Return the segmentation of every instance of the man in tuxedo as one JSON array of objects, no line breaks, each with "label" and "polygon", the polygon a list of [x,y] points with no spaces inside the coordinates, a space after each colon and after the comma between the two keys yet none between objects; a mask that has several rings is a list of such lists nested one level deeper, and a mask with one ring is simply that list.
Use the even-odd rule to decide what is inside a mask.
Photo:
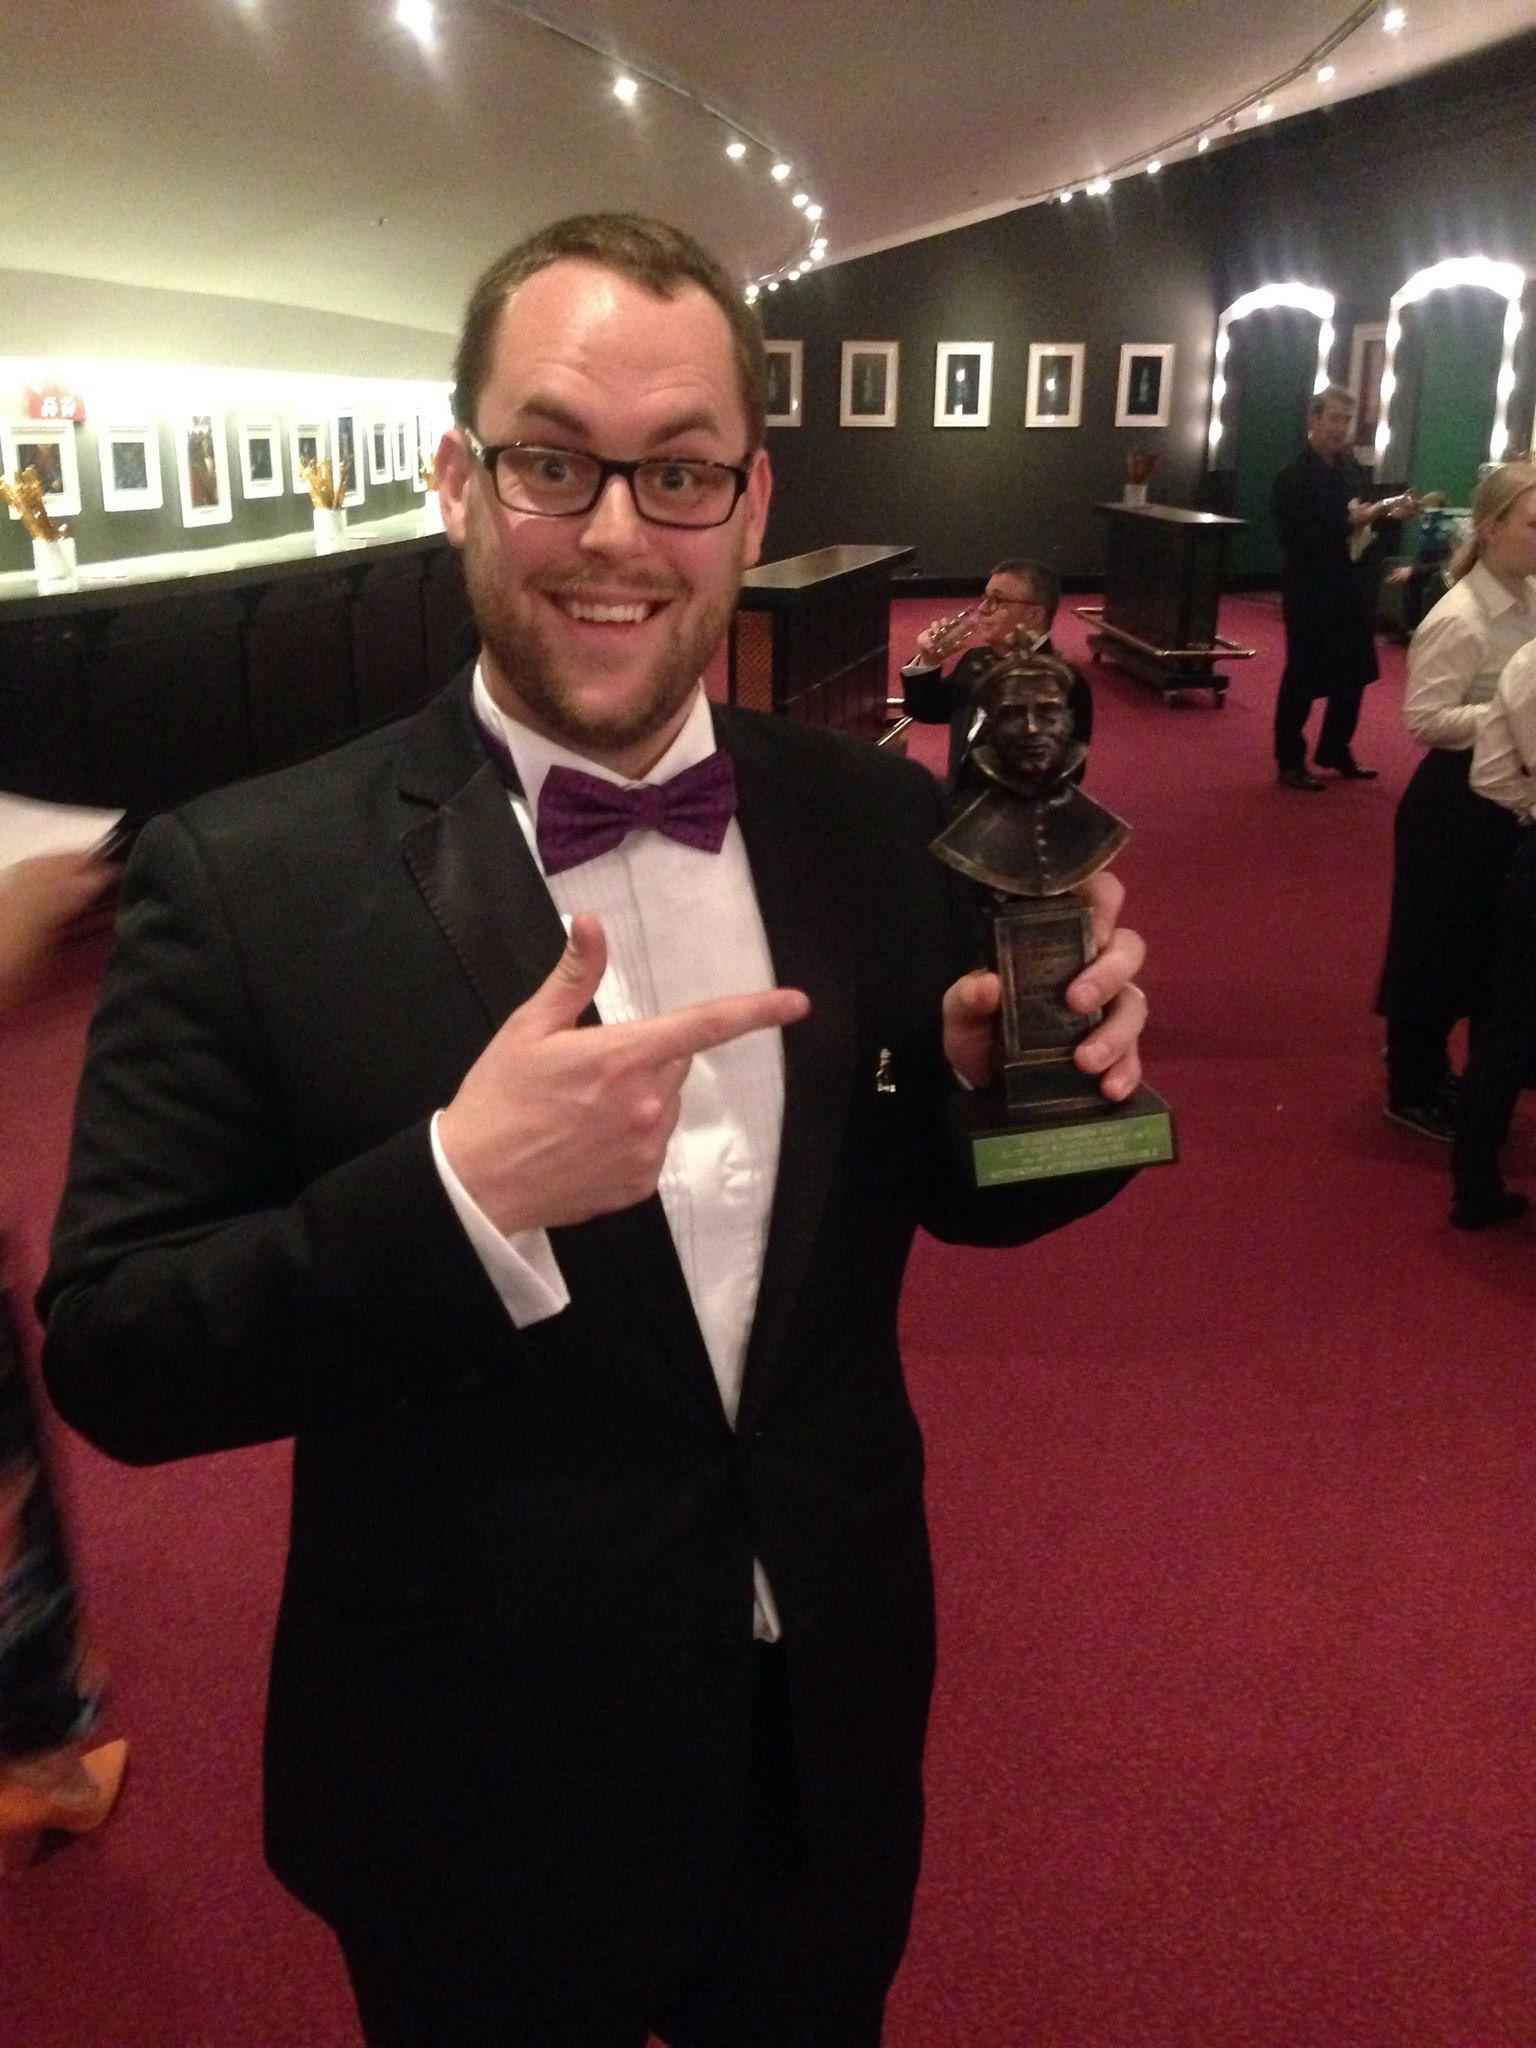
[{"label": "man in tuxedo", "polygon": [[[150,824],[126,873],[118,942],[93,1032],[45,1305],[49,1386],[66,1418],[115,1456],[145,1462],[292,1437],[292,1538],[273,1659],[266,1743],[268,1856],[281,1880],[337,1930],[372,2048],[641,2048],[648,2026],[676,2048],[865,2048],[877,2042],[917,1880],[933,1626],[919,1440],[895,1350],[896,1297],[914,1228],[969,1243],[1018,1244],[1100,1206],[1118,1175],[977,1193],[949,1129],[955,1089],[988,1076],[997,979],[977,970],[966,900],[928,851],[940,805],[924,772],[854,740],[708,705],[697,682],[760,545],[768,503],[761,337],[732,284],[694,243],[658,223],[602,215],[557,223],[491,267],[469,303],[438,479],[484,641],[480,661],[413,720]],[[1113,926],[1117,884],[1093,898],[1104,946],[1070,998],[1107,1015],[1077,1054],[1114,1098],[1136,1084],[1141,942]]]},{"label": "man in tuxedo", "polygon": [[[974,689],[995,654],[1021,646],[1062,659],[1052,643],[1051,630],[1061,595],[1060,579],[1047,564],[1020,558],[1002,561],[992,570],[976,612],[971,642],[948,675],[943,672],[949,621],[936,621],[918,635],[913,656],[902,668],[905,713],[921,723],[949,725],[948,784],[952,798],[976,793],[980,780],[967,770],[970,748],[983,720]],[[1072,677],[1071,709],[1074,740],[1086,750],[1091,738],[1093,711],[1091,688],[1076,668],[1067,663]]]},{"label": "man in tuxedo", "polygon": [[1286,660],[1276,702],[1273,740],[1279,784],[1313,794],[1326,785],[1307,765],[1305,728],[1313,702],[1321,696],[1326,709],[1314,751],[1314,764],[1349,782],[1374,780],[1378,772],[1359,763],[1351,750],[1365,687],[1378,676],[1373,624],[1375,593],[1385,552],[1384,524],[1415,510],[1412,494],[1372,501],[1373,481],[1348,450],[1355,409],[1352,393],[1330,385],[1309,400],[1307,440],[1300,454],[1277,475],[1271,494],[1271,513],[1282,551],[1282,608],[1286,637]]}]

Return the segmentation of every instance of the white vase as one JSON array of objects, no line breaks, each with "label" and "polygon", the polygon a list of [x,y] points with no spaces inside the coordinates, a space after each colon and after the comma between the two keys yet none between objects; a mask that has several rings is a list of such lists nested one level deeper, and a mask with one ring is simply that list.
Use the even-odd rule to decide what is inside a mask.
[{"label": "white vase", "polygon": [[73,584],[76,579],[78,567],[76,540],[72,537],[67,536],[56,539],[33,539],[32,545],[35,575],[39,585]]},{"label": "white vase", "polygon": [[1126,482],[1123,487],[1122,496],[1122,504],[1140,507],[1147,502],[1147,483]]},{"label": "white vase", "polygon": [[314,507],[312,512],[315,552],[319,554],[332,552],[345,545],[347,533],[347,515],[345,507],[335,508]]}]

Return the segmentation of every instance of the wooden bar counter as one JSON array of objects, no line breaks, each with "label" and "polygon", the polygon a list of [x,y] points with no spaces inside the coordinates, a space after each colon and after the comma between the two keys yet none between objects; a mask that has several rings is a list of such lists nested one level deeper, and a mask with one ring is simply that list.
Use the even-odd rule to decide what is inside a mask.
[{"label": "wooden bar counter", "polygon": [[837,545],[762,565],[746,573],[729,642],[729,690],[731,702],[880,740],[887,725],[890,576],[896,566],[913,559],[911,546]]},{"label": "wooden bar counter", "polygon": [[1104,606],[1075,608],[1077,614],[1098,628],[1088,639],[1095,661],[1107,658],[1168,694],[1191,688],[1209,689],[1220,707],[1228,681],[1216,668],[1216,662],[1252,658],[1255,651],[1223,639],[1216,628],[1228,543],[1246,522],[1216,514],[1161,505],[1112,502],[1096,506],[1108,523]]}]

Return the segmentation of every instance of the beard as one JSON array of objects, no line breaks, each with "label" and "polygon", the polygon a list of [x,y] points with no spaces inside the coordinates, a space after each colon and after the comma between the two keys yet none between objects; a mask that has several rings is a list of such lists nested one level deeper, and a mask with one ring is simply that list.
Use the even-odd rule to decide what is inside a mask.
[{"label": "beard", "polygon": [[[626,691],[626,702],[609,709],[590,709],[560,669],[570,658],[536,617],[519,613],[517,593],[508,589],[496,542],[472,521],[466,536],[463,559],[468,594],[484,648],[503,682],[540,731],[577,752],[599,754],[637,748],[663,732],[689,699],[706,664],[725,636],[739,590],[740,564],[719,596],[685,613],[680,593],[636,585],[636,599],[670,597],[678,630],[658,649],[637,696]],[[546,588],[577,596],[583,579],[576,577]],[[611,591],[620,579],[608,571],[595,580]]]}]

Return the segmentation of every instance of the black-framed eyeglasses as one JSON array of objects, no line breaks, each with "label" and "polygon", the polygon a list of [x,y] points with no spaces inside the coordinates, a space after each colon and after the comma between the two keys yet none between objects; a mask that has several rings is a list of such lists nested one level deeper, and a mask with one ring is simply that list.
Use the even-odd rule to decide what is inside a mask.
[{"label": "black-framed eyeglasses", "polygon": [[985,594],[976,608],[982,617],[991,617],[1005,607],[1043,609],[1038,599],[1017,600]]},{"label": "black-framed eyeglasses", "polygon": [[639,516],[651,524],[703,530],[725,524],[732,516],[750,479],[749,468],[689,458],[656,457],[632,460],[606,459],[589,453],[521,443],[485,445],[470,428],[461,428],[473,456],[485,466],[499,500],[508,510],[548,517],[580,516],[592,510],[612,476],[624,478]]}]

